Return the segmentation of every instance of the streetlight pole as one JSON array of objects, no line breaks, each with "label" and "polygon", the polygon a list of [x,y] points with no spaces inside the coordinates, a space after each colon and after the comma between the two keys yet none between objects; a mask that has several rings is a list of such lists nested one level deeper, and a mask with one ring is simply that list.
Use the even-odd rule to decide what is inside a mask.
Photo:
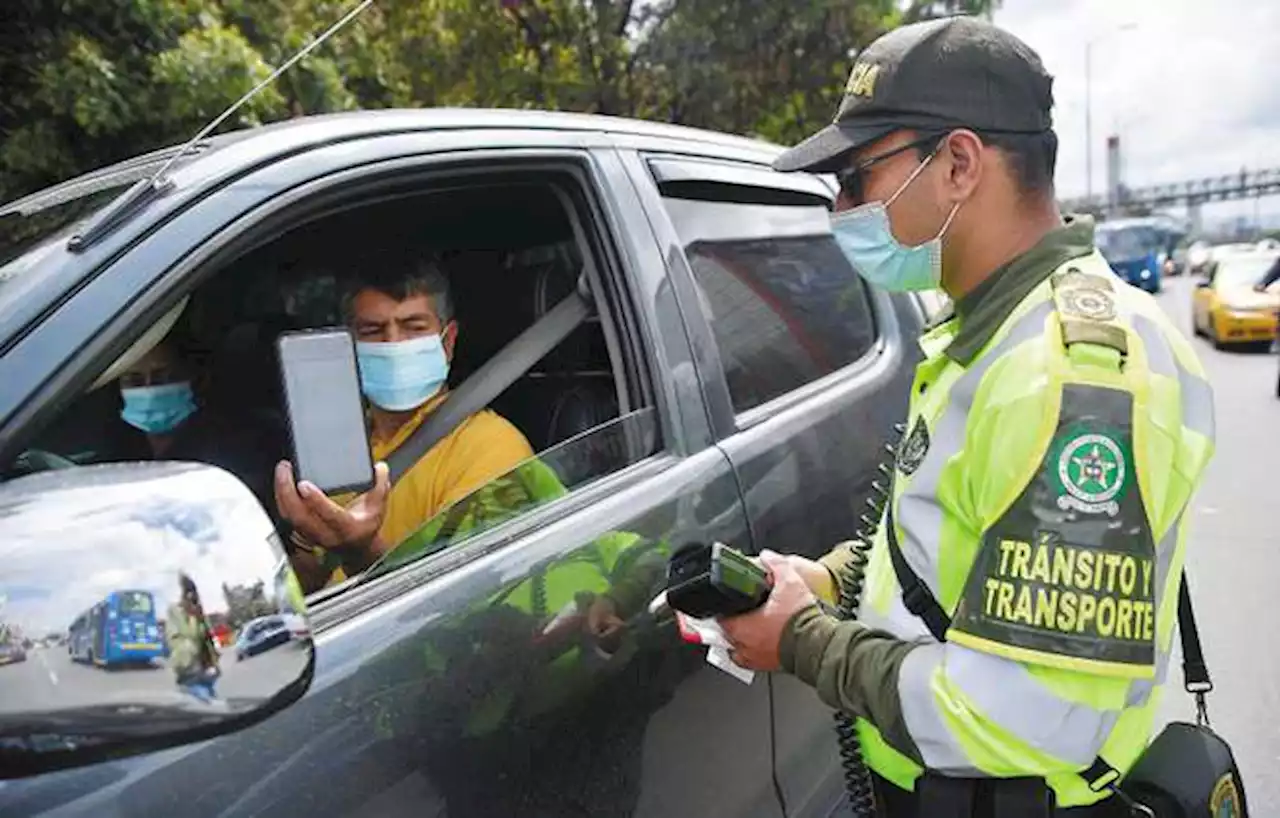
[{"label": "streetlight pole", "polygon": [[[1092,200],[1092,149],[1093,141],[1091,123],[1091,55],[1093,42],[1105,34],[1100,36],[1088,39],[1085,44],[1085,71],[1086,93],[1085,107],[1086,153],[1086,200]],[[1128,31],[1137,28],[1137,22],[1128,22],[1116,27],[1112,32]]]}]

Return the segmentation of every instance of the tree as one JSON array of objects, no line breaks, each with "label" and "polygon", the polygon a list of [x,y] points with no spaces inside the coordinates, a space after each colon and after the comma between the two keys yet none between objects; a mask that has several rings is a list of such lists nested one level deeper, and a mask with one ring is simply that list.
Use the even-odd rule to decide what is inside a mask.
[{"label": "tree", "polygon": [[[771,0],[381,0],[250,101],[224,127],[231,129],[293,116],[361,108],[429,106],[480,106],[572,110],[650,118],[793,143],[831,119],[856,52],[881,33],[905,21],[958,12],[989,14],[999,0],[796,0],[784,4]],[[351,7],[352,0],[118,0],[108,4],[79,0],[7,0],[0,57],[0,200],[159,146],[181,143],[296,53]]]}]

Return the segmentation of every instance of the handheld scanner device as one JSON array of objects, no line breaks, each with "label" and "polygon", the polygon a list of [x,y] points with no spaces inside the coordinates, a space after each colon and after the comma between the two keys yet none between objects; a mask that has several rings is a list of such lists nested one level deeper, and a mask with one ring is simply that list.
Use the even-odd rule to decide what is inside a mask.
[{"label": "handheld scanner device", "polygon": [[710,544],[693,543],[683,547],[672,556],[668,564],[666,602],[671,608],[696,619],[739,615],[757,608],[765,602],[771,589],[766,572],[737,550],[719,543]]}]

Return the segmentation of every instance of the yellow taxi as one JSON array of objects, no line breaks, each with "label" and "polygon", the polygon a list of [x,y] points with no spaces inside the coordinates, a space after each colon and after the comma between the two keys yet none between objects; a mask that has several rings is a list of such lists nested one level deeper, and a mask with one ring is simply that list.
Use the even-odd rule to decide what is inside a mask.
[{"label": "yellow taxi", "polygon": [[1196,334],[1209,337],[1218,348],[1234,344],[1253,344],[1272,341],[1277,335],[1277,314],[1280,310],[1280,282],[1275,283],[1265,292],[1257,292],[1254,287],[1261,281],[1277,258],[1277,253],[1256,251],[1235,253],[1216,258],[1207,278],[1198,282],[1193,295],[1193,327]]}]

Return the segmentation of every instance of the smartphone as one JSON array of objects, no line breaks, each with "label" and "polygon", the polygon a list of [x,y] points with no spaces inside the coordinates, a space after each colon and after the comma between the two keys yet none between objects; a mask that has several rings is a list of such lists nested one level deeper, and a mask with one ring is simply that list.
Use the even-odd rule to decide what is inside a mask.
[{"label": "smartphone", "polygon": [[365,492],[374,484],[374,471],[361,395],[354,338],[344,327],[283,333],[277,340],[277,351],[285,400],[296,478],[314,483],[324,493]]}]

